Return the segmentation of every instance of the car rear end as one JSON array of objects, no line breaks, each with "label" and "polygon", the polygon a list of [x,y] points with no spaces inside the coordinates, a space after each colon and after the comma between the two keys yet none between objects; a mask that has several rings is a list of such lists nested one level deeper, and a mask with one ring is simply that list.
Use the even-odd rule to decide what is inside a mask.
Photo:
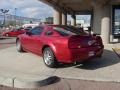
[{"label": "car rear end", "polygon": [[69,52],[69,57],[70,57],[68,61],[68,62],[72,63],[73,62],[79,62],[85,60],[89,60],[89,58],[96,57],[100,57],[102,55],[104,47],[102,43],[102,39],[100,37],[96,36],[97,37],[87,36],[74,36],[70,37],[68,44]]},{"label": "car rear end", "polygon": [[102,39],[98,36],[95,37],[91,36],[70,36],[72,37],[68,38],[68,43],[67,41],[68,46],[66,47],[61,45],[59,48],[58,53],[59,51],[58,59],[61,61],[59,62],[67,63],[82,62],[82,61],[91,60],[91,58],[101,57],[103,53],[104,45],[103,47]]},{"label": "car rear end", "polygon": [[[91,60],[88,58],[100,57],[102,56],[103,50],[104,48],[101,37],[99,36],[95,36],[87,34],[83,31],[79,31],[75,28],[71,27],[62,27],[62,29],[57,27],[56,29],[55,27],[56,32],[57,30],[63,38],[65,38],[67,39],[59,40],[60,41],[63,43],[59,43],[59,47],[57,48],[58,52],[57,55],[57,59],[61,61],[59,62],[70,63],[79,62],[87,60]],[[65,45],[63,42],[65,42],[66,41]]]}]

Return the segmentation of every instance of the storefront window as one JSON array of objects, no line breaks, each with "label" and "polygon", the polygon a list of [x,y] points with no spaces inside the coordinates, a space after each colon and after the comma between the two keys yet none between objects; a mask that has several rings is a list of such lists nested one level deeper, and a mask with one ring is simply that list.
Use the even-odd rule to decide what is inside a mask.
[{"label": "storefront window", "polygon": [[113,9],[113,34],[115,38],[120,38],[120,6],[114,6]]}]

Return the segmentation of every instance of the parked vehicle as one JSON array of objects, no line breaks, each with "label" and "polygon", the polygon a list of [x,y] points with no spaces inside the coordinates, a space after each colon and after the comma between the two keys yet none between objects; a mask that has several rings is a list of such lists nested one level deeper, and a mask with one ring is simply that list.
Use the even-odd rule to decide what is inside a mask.
[{"label": "parked vehicle", "polygon": [[46,66],[47,65],[49,67],[53,67],[57,66],[59,62],[64,63],[68,63],[81,62],[87,60],[91,59],[89,58],[101,57],[103,52],[103,48],[104,48],[101,37],[100,36],[96,36],[90,35],[86,33],[83,31],[80,32],[77,28],[70,26],[49,25],[48,25],[43,25],[45,26],[39,26],[34,28],[29,31],[28,31],[24,34],[18,36],[16,40],[16,46],[18,51],[21,52],[26,51],[34,53],[39,55],[43,57],[43,60]]},{"label": "parked vehicle", "polygon": [[31,28],[25,28],[27,29],[21,28],[17,29],[14,29],[10,31],[4,32],[3,31],[2,36],[11,37],[17,37],[19,35],[24,33],[30,29]]}]

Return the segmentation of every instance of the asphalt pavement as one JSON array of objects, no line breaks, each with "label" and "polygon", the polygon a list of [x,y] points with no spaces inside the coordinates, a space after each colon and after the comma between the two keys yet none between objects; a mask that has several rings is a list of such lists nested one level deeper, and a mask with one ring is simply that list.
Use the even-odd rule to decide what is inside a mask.
[{"label": "asphalt pavement", "polygon": [[23,89],[10,87],[0,86],[0,90],[119,90],[120,88],[120,84],[118,83],[108,82],[104,82],[90,81],[79,80],[73,79],[60,79],[60,81],[54,84],[52,84],[45,86],[37,88],[32,89],[26,88]]},{"label": "asphalt pavement", "polygon": [[10,47],[15,46],[15,42],[16,38],[14,37],[0,37],[0,50],[3,49]]},{"label": "asphalt pavement", "polygon": [[[2,46],[0,50],[0,84],[2,85],[11,86],[9,87],[3,87],[1,86],[0,88],[4,90],[9,90],[7,89],[16,90],[20,90],[16,88],[9,88],[11,87],[26,88],[40,88],[35,90],[38,90],[84,90],[118,90],[120,87],[120,71],[119,73],[120,67],[120,59],[113,49],[113,45],[105,45],[105,48],[104,53],[102,58],[97,58],[85,63],[74,65],[61,65],[60,67],[52,69],[45,66],[41,57],[33,54],[31,53],[21,53],[17,52],[15,45],[15,38],[12,38],[8,39],[0,40],[0,46]],[[54,76],[58,78],[53,78],[53,81],[52,81],[47,78],[51,77],[55,77]],[[45,86],[44,84],[40,82],[43,81],[46,83],[44,80],[47,80],[47,83]],[[7,44],[9,46],[3,46]],[[48,83],[48,82],[50,82],[52,83]],[[36,89],[31,89],[34,90]]]}]

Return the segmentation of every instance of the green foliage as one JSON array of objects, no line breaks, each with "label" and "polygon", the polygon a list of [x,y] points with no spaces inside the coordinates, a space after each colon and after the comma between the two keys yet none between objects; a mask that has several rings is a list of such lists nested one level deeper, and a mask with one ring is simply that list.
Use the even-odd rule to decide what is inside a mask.
[{"label": "green foliage", "polygon": [[16,24],[16,22],[14,21],[7,21],[6,24],[6,26],[15,26]]},{"label": "green foliage", "polygon": [[6,27],[12,26],[16,26],[16,25],[20,26],[23,25],[23,22],[10,21],[7,21],[6,23]]}]

